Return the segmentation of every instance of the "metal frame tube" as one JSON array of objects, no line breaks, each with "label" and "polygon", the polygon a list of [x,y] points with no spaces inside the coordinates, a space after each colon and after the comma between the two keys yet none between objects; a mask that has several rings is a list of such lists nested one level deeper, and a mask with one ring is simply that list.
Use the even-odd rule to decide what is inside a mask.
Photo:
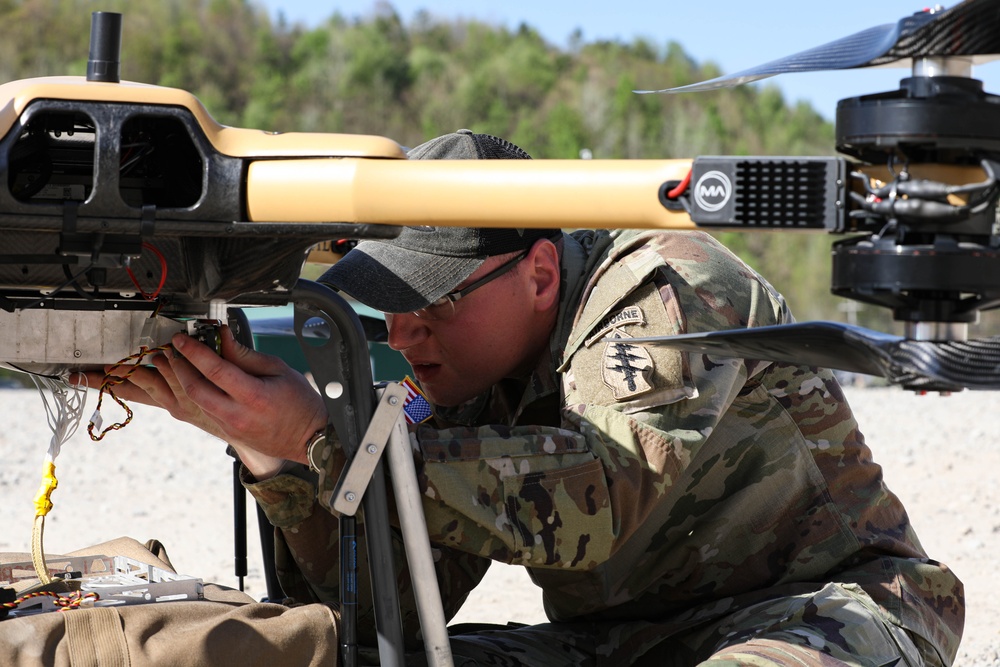
[{"label": "metal frame tube", "polygon": [[413,461],[409,437],[404,419],[401,415],[391,433],[387,452],[396,504],[421,627],[428,667],[451,667],[453,662],[440,591],[435,572],[425,516],[422,507],[415,465]]},{"label": "metal frame tube", "polygon": [[[366,338],[358,316],[344,299],[328,287],[311,281],[299,280],[291,296],[295,305],[294,318],[296,335],[326,404],[332,425],[348,455],[353,456],[360,445],[360,440],[373,415],[374,391]],[[376,470],[363,501],[365,534],[369,553],[380,662],[385,667],[403,667],[404,644],[395,570],[392,560],[391,539],[384,468],[380,465]],[[307,321],[314,317],[324,318],[330,327],[330,339],[320,346],[304,339],[303,331]],[[354,623],[342,621],[342,644],[356,644],[345,630],[353,631]],[[354,650],[349,648],[344,656],[345,667],[351,667]],[[326,388],[337,384],[341,391],[334,397]],[[356,584],[356,574],[347,574],[347,586]],[[341,608],[342,616],[350,613],[351,609]]]}]

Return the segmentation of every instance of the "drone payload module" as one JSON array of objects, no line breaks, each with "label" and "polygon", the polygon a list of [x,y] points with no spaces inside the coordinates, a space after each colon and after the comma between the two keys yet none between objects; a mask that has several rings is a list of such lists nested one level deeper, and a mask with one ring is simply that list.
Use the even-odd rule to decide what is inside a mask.
[{"label": "drone payload module", "polygon": [[[397,142],[381,137],[336,134],[276,133],[219,126],[190,92],[118,80],[121,15],[99,12],[93,15],[88,77],[54,77],[16,81],[0,86],[0,237],[0,363],[27,372],[58,375],[74,369],[97,368],[129,356],[143,340],[150,348],[166,341],[193,319],[224,319],[224,304],[284,304],[300,272],[310,246],[327,240],[391,237],[399,232],[392,224],[462,223],[470,202],[441,196],[456,184],[455,169],[414,170]],[[553,183],[564,174],[515,174],[531,197],[518,198],[520,207],[541,222],[550,216],[565,223],[625,212],[625,222],[641,225],[683,216],[664,211],[654,196],[659,183],[687,168],[687,160],[673,168],[661,164],[614,164],[598,173],[581,173],[569,183]],[[622,202],[586,195],[580,185],[615,182],[624,195]],[[507,200],[512,181],[481,172],[479,186]],[[474,220],[479,224],[509,224],[504,208],[493,209],[494,221]],[[633,195],[653,191],[651,202]]]}]

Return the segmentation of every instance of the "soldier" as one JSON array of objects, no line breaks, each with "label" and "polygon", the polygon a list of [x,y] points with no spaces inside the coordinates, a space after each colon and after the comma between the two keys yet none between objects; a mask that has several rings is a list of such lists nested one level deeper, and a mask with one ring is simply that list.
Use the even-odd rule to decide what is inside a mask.
[{"label": "soldier", "polygon": [[[524,566],[542,589],[549,624],[458,634],[451,645],[458,664],[535,665],[951,665],[957,651],[964,618],[963,586],[946,566],[927,558],[898,499],[886,488],[837,382],[827,370],[757,360],[722,358],[630,343],[630,338],[790,323],[788,308],[770,285],[710,237],[698,232],[407,228],[396,240],[363,242],[325,275],[322,280],[386,314],[390,345],[406,357],[434,409],[433,422],[413,427],[411,438],[447,614],[451,617],[494,559]],[[120,396],[159,405],[232,443],[245,465],[245,482],[280,532],[278,564],[284,590],[301,601],[336,600],[337,549],[329,547],[337,522],[329,497],[346,459],[337,443],[329,440],[319,481],[306,471],[306,446],[328,421],[323,402],[305,381],[277,359],[243,348],[225,331],[221,358],[189,337],[175,337],[176,355],[155,359],[155,370],[136,373]],[[507,141],[463,130],[416,147],[410,159],[523,159],[529,156]],[[404,595],[407,636],[415,636],[411,599]]]}]

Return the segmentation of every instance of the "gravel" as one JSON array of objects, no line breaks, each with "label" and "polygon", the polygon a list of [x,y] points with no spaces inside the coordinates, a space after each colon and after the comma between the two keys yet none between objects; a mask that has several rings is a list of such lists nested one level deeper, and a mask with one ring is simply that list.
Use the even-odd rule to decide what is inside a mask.
[{"label": "gravel", "polygon": [[[887,485],[902,499],[929,556],[948,564],[965,583],[968,610],[965,635],[956,664],[960,667],[1000,667],[1000,491],[995,480],[1000,464],[1000,393],[980,392],[920,396],[898,388],[845,388],[876,460],[882,464]],[[47,554],[65,552],[125,535],[144,541],[155,537],[165,544],[177,571],[227,585],[238,586],[233,570],[233,497],[232,464],[221,442],[154,409],[136,405],[132,424],[93,443],[82,428],[65,446],[56,464],[59,487],[52,496],[54,508],[46,520],[45,547]],[[35,390],[0,389],[6,424],[0,432],[0,498],[5,516],[0,534],[0,551],[29,551],[34,503],[49,433],[41,400]],[[543,622],[540,593],[520,568],[497,565],[471,597],[455,622]],[[244,589],[256,598],[264,594],[258,533],[252,503],[248,512],[249,570]],[[102,409],[106,424],[122,417],[118,407],[106,401]],[[84,417],[89,418],[97,397],[92,391]]]}]

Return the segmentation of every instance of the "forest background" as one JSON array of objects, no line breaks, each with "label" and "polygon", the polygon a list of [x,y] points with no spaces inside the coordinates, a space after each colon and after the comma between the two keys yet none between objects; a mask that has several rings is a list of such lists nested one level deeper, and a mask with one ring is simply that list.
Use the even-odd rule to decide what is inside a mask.
[{"label": "forest background", "polygon": [[[519,144],[536,158],[692,158],[699,155],[835,155],[834,127],[806,102],[789,105],[775,85],[745,86],[717,92],[670,95],[637,95],[633,89],[674,87],[721,75],[714,63],[694,61],[677,41],[584,41],[579,34],[563,48],[546,42],[529,24],[512,29],[468,20],[446,20],[421,12],[405,23],[390,3],[380,3],[365,17],[346,17],[335,12],[315,28],[272,20],[263,6],[246,0],[89,1],[85,0],[0,0],[0,81],[52,75],[84,75],[86,70],[91,14],[95,9],[123,12],[122,79],[191,90],[219,123],[275,131],[341,132],[384,135],[408,147],[461,127],[497,135]],[[773,233],[718,233],[724,243],[763,275],[785,295],[798,321],[821,319],[850,322],[894,333],[903,332],[886,309],[846,301],[830,294],[831,234]],[[996,327],[986,316],[974,336]]]}]

